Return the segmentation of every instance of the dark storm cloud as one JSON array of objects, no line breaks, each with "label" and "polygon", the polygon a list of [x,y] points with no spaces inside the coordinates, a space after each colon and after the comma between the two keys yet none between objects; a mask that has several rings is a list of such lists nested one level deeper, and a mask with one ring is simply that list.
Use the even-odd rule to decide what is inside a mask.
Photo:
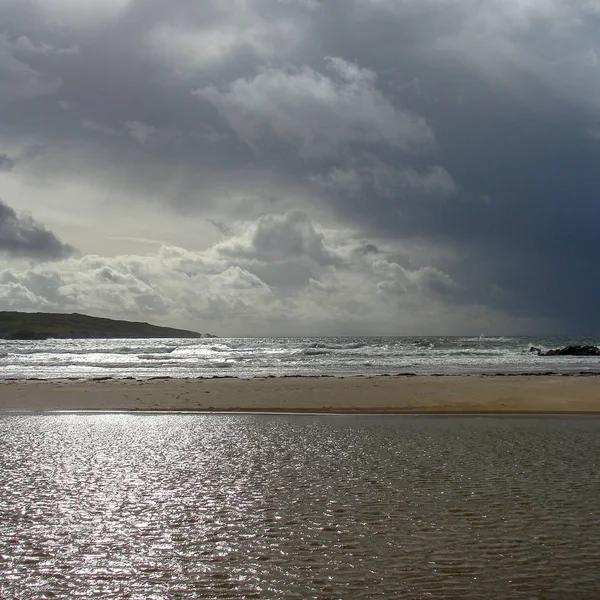
[{"label": "dark storm cloud", "polygon": [[72,246],[63,243],[51,232],[31,217],[26,215],[19,215],[9,206],[0,200],[0,251],[14,257],[22,257],[35,258],[41,260],[56,260],[68,257],[73,254],[75,250]]},{"label": "dark storm cloud", "polygon": [[[0,141],[26,147],[18,167],[35,178],[86,180],[99,187],[107,184],[191,214],[198,212],[227,236],[223,222],[298,209],[319,211],[342,227],[350,225],[375,240],[418,242],[437,258],[430,266],[419,253],[411,257],[415,268],[440,268],[452,278],[452,298],[494,308],[515,316],[549,317],[557,330],[600,332],[600,318],[595,306],[600,284],[594,277],[600,216],[596,194],[600,184],[600,102],[598,4],[590,1],[540,0],[534,3],[419,0],[331,0],[327,2],[247,0],[220,2],[181,0],[109,0],[105,3],[64,0],[11,0],[0,7]],[[0,170],[10,170],[15,153],[0,146]],[[289,247],[287,233],[260,248]]]}]

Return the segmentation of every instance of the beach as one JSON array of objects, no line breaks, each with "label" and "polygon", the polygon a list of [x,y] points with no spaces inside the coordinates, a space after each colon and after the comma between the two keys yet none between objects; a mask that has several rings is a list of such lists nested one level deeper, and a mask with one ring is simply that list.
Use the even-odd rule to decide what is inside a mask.
[{"label": "beach", "polygon": [[0,411],[180,411],[398,414],[600,414],[600,375],[526,375],[414,376],[394,376],[318,377],[286,377],[186,379],[162,378],[147,379],[33,380],[5,380],[0,382]]}]

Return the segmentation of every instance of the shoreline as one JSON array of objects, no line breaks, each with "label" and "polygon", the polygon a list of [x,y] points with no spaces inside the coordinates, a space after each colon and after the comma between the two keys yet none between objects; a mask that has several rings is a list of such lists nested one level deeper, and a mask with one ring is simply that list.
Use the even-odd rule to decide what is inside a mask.
[{"label": "shoreline", "polygon": [[600,415],[600,373],[583,372],[578,373],[544,373],[460,375],[416,375],[412,374],[345,376],[270,376],[245,379],[228,376],[186,379],[159,377],[144,379],[99,377],[87,379],[0,379],[0,409],[2,413],[65,411],[121,412],[162,414],[170,412],[193,413],[338,414],[487,415]]},{"label": "shoreline", "polygon": [[343,380],[348,379],[399,379],[408,378],[423,379],[432,378],[453,379],[486,378],[525,378],[548,377],[600,377],[600,371],[529,371],[525,372],[427,373],[401,372],[397,373],[349,374],[284,374],[280,375],[268,374],[246,375],[204,375],[181,377],[166,375],[144,377],[140,376],[115,376],[107,375],[86,377],[82,376],[53,377],[49,378],[41,377],[0,377],[0,386],[4,384],[25,383],[55,384],[74,383],[84,384],[118,382],[144,383],[166,381],[179,382],[183,381],[192,382],[231,380],[244,381],[284,380],[323,379]]}]

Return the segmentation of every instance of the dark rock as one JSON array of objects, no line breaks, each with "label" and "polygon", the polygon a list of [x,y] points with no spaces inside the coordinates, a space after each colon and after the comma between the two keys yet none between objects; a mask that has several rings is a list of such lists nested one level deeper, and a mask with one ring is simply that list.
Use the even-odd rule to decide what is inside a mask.
[{"label": "dark rock", "polygon": [[561,348],[552,349],[545,351],[537,347],[531,346],[529,352],[536,352],[540,356],[600,356],[600,347],[589,345],[569,345]]}]

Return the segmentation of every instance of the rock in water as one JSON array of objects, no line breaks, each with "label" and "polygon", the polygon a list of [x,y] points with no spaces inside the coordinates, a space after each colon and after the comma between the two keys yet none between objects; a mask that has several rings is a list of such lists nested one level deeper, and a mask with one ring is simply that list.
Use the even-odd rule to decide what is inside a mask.
[{"label": "rock in water", "polygon": [[600,348],[592,345],[569,345],[564,347],[544,351],[537,347],[531,346],[529,352],[536,352],[540,356],[600,356]]}]

